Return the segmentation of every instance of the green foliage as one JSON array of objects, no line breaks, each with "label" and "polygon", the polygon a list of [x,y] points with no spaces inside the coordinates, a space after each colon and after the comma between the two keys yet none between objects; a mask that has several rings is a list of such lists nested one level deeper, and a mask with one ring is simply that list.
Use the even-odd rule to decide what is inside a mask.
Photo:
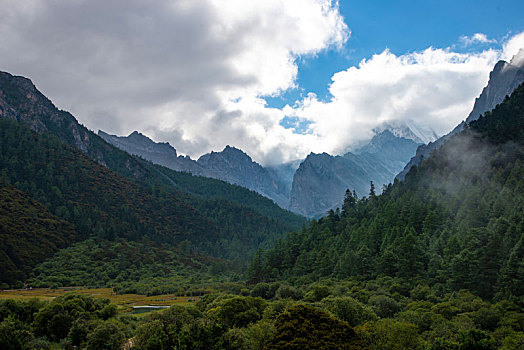
[{"label": "green foliage", "polygon": [[194,296],[198,295],[195,283],[189,289],[189,284],[197,278],[202,283],[215,281],[220,279],[218,274],[210,275],[206,266],[215,260],[209,258],[197,256],[184,256],[168,245],[156,246],[140,242],[133,242],[118,239],[114,241],[88,239],[62,250],[52,258],[37,266],[33,272],[34,276],[27,281],[32,287],[65,286],[73,286],[82,285],[96,287],[113,287],[116,293],[137,293],[151,295],[173,293],[184,295],[195,291]]},{"label": "green foliage", "polygon": [[407,322],[385,319],[387,320],[381,320],[374,324],[370,325],[364,325],[358,329],[365,340],[365,343],[371,345],[371,348],[383,350],[396,350],[417,349],[421,346],[421,341],[419,337],[417,327],[413,324]]},{"label": "green foliage", "polygon": [[35,313],[43,307],[44,303],[38,299],[34,298],[24,302],[9,299],[5,300],[0,300],[0,322],[10,317],[14,317],[19,320],[25,323],[33,323]]},{"label": "green foliage", "polygon": [[95,299],[89,296],[74,294],[67,294],[48,302],[44,302],[33,299],[26,301],[0,300],[0,349],[70,349],[74,348],[85,349],[121,349],[126,339],[131,337],[131,327],[117,320],[116,305],[111,304],[105,299]]},{"label": "green foliage", "polygon": [[174,348],[183,349],[222,349],[222,336],[225,331],[224,327],[212,319],[202,318],[202,314],[197,309],[174,306],[164,312],[152,314],[150,321],[141,325],[137,330],[134,340],[134,348],[139,349],[170,349]]},{"label": "green foliage", "polygon": [[222,324],[228,327],[245,327],[250,324],[256,322],[262,318],[262,314],[265,307],[265,301],[261,298],[235,296],[227,299],[219,299],[210,304],[210,309],[207,311],[207,315],[215,319]]},{"label": "green foliage", "polygon": [[95,299],[89,296],[74,294],[66,294],[66,295],[55,299],[38,311],[35,316],[32,325],[37,335],[46,336],[55,341],[59,341],[68,335],[74,323],[77,319],[88,318],[98,318],[102,310],[109,304],[109,300],[105,299]]},{"label": "green foliage", "polygon": [[376,314],[367,306],[351,297],[335,297],[331,296],[323,299],[322,304],[324,308],[331,312],[338,318],[346,322],[352,327],[363,324],[367,321],[373,321],[377,319]]},{"label": "green foliage", "polygon": [[375,313],[382,318],[386,318],[393,317],[395,313],[400,312],[400,306],[396,300],[388,296],[384,295],[374,295],[369,299],[369,303],[373,306]]},{"label": "green foliage", "polygon": [[280,315],[277,319],[275,324],[276,330],[275,336],[269,343],[266,348],[269,349],[303,349],[307,348],[316,349],[363,349],[359,339],[351,327],[346,323],[331,316],[327,313],[321,310],[304,305],[298,305],[292,307]]},{"label": "green foliage", "polygon": [[311,302],[320,301],[325,298],[329,296],[331,293],[329,286],[318,284],[314,284],[306,294],[304,298],[306,300]]},{"label": "green foliage", "polygon": [[286,299],[299,300],[303,298],[303,293],[301,290],[288,285],[283,285],[279,287],[279,288],[276,292],[275,297],[279,299]]},{"label": "green foliage", "polygon": [[122,349],[123,346],[126,340],[125,334],[117,323],[110,321],[105,321],[95,328],[87,337],[86,350],[113,350]]},{"label": "green foliage", "polygon": [[39,203],[31,199],[24,193],[9,185],[0,185],[0,267],[0,282],[21,287],[21,282],[29,273],[31,268],[62,248],[66,247],[70,241],[79,240],[79,235],[74,229],[72,225],[51,214],[46,208]]},{"label": "green foliage", "polygon": [[10,316],[2,320],[4,321],[0,322],[0,348],[7,350],[14,350],[31,349],[31,345],[34,340],[34,335],[30,332],[30,328],[27,324],[20,321],[13,316]]}]

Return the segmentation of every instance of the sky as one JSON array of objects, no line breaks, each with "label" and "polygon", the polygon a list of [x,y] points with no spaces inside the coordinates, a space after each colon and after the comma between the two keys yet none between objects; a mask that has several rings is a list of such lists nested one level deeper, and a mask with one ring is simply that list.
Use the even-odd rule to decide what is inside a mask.
[{"label": "sky", "polygon": [[58,108],[70,111],[80,122],[96,132],[100,129],[113,134],[126,135],[136,130],[159,142],[169,142],[179,153],[196,158],[212,150],[218,151],[229,145],[240,148],[262,165],[272,165],[303,158],[311,152],[341,154],[373,135],[373,129],[385,123],[404,122],[445,134],[466,117],[489,77],[489,73],[499,59],[509,60],[524,44],[524,2],[468,0],[412,1],[242,0],[0,0],[0,70],[28,77]]}]

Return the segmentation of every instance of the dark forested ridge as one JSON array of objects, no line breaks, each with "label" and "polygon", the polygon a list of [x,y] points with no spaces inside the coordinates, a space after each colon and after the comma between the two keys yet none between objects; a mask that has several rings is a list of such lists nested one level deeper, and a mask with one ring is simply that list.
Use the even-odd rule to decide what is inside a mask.
[{"label": "dark forested ridge", "polygon": [[[16,188],[62,221],[72,224],[68,226],[76,233],[74,237],[56,239],[57,247],[63,248],[75,242],[90,238],[112,241],[120,239],[157,244],[169,244],[173,250],[182,244],[190,254],[209,255],[230,260],[240,269],[259,246],[269,247],[277,237],[302,225],[305,219],[280,208],[271,201],[252,191],[216,180],[173,171],[130,155],[110,145],[78,123],[71,114],[59,110],[26,79],[0,73],[0,167],[2,180]],[[4,273],[10,273],[7,267],[16,261],[17,271],[12,272],[18,277],[17,284],[27,277],[31,267],[54,254],[57,249],[42,249],[34,251],[31,259],[20,259],[28,255],[27,246],[20,245],[19,249],[12,250]],[[65,228],[52,233],[57,237],[68,232]],[[10,220],[24,220],[13,215],[8,215]],[[13,284],[14,280],[2,279],[3,283]],[[13,236],[16,232],[11,230],[3,233]]]},{"label": "dark forested ridge", "polygon": [[[108,240],[123,239],[135,241],[147,241],[159,244],[169,244],[176,247],[183,243],[190,246],[190,251],[234,260],[239,267],[246,262],[246,258],[260,245],[269,245],[272,240],[293,227],[293,223],[285,223],[279,218],[270,218],[254,210],[223,199],[205,199],[180,192],[168,186],[155,184],[148,186],[135,183],[94,162],[81,153],[64,144],[54,136],[37,134],[24,125],[3,118],[0,122],[0,163],[2,180],[11,184],[28,195],[60,219],[71,223],[77,233],[75,239],[67,238],[65,247],[75,241],[94,237]],[[23,263],[34,268],[34,263],[50,257],[56,250],[34,251],[35,259]],[[10,215],[10,220],[23,220],[23,218]],[[59,230],[54,235],[59,235],[63,232]],[[250,191],[249,195],[259,196]],[[13,256],[16,261],[23,261]]]}]

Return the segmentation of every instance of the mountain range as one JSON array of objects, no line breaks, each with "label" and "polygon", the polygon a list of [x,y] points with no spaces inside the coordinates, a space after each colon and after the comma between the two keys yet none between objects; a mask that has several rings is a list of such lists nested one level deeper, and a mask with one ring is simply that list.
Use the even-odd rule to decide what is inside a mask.
[{"label": "mountain range", "polygon": [[341,206],[345,189],[354,190],[359,197],[369,195],[370,181],[380,191],[382,187],[396,179],[403,180],[410,168],[417,165],[434,150],[442,146],[450,136],[462,131],[465,126],[503,101],[524,79],[524,48],[508,62],[500,60],[490,74],[489,82],[475,102],[472,110],[465,120],[454,128],[450,133],[439,138],[433,130],[408,121],[393,121],[385,123],[374,129],[374,137],[367,143],[351,152],[338,156],[334,156],[326,153],[318,154],[311,153],[305,159],[266,168],[255,162],[241,150],[228,146],[223,151],[206,154],[195,161],[187,157],[177,156],[176,150],[167,143],[156,143],[138,132],[134,132],[127,137],[119,137],[99,131],[100,136],[117,147],[156,163],[164,165],[172,169],[219,179],[251,189],[271,199],[281,207],[304,216],[311,217],[321,216],[329,210]]},{"label": "mountain range", "polygon": [[[382,281],[386,280],[398,287],[400,281],[407,281],[415,288],[436,291],[428,299],[453,293],[469,293],[487,300],[521,300],[524,290],[524,176],[524,82],[511,95],[493,109],[449,137],[443,145],[434,151],[417,167],[411,168],[403,181],[397,181],[387,186],[381,195],[372,195],[366,198],[355,198],[352,193],[346,193],[341,212],[332,212],[318,220],[313,220],[307,229],[287,236],[278,246],[253,260],[249,276],[253,282],[299,278],[311,281],[344,279],[374,281],[374,289]],[[412,320],[424,320],[430,309],[412,302],[400,317]],[[440,320],[422,327],[441,330]],[[420,306],[424,311],[416,317],[408,313]],[[395,288],[394,293],[406,293]],[[498,348],[478,346],[473,348]],[[511,349],[521,348],[512,344]]]},{"label": "mountain range", "polygon": [[387,129],[375,135],[367,145],[341,156],[332,156],[326,153],[318,154],[312,153],[301,163],[294,176],[290,197],[290,210],[306,216],[319,216],[325,214],[328,210],[341,206],[346,190],[354,191],[361,197],[369,194],[372,181],[378,190],[384,185],[390,183],[396,174],[403,168],[405,164],[413,155],[420,143],[408,138],[397,136]]},{"label": "mountain range", "polygon": [[157,143],[136,131],[125,137],[111,135],[100,130],[97,134],[108,142],[125,151],[174,170],[218,179],[253,190],[271,199],[281,207],[306,216],[317,216],[341,204],[343,191],[348,188],[356,190],[359,195],[367,195],[371,180],[379,187],[390,182],[414,154],[418,145],[434,140],[438,137],[432,130],[419,128],[412,123],[391,122],[374,130],[375,136],[365,145],[342,156],[332,156],[326,153],[320,155],[310,154],[306,159],[294,161],[266,168],[255,162],[244,151],[227,145],[221,152],[212,152],[201,156],[197,161],[187,156],[178,156],[176,149],[168,143]]},{"label": "mountain range", "polygon": [[[254,161],[241,150],[228,146],[222,152],[211,152],[195,160],[181,156],[168,144],[159,144],[136,132],[125,138],[108,135],[102,132],[98,136],[83,126],[69,113],[58,109],[26,78],[0,72],[1,170],[0,179],[2,211],[0,255],[2,266],[12,266],[3,272],[2,280],[14,285],[26,279],[43,262],[64,249],[90,249],[87,240],[103,240],[111,248],[118,240],[133,241],[139,246],[146,244],[177,255],[181,261],[194,261],[199,266],[205,266],[208,259],[224,259],[241,267],[258,248],[269,246],[286,232],[301,227],[306,219],[280,208],[269,197],[282,206],[306,216],[319,216],[343,203],[345,190],[349,189],[360,198],[370,194],[370,181],[374,183],[377,192],[393,178],[421,143],[435,137],[418,129],[399,125],[388,125],[376,129],[374,137],[366,144],[341,156],[325,154],[311,154],[305,159],[266,169]],[[523,78],[522,51],[508,63],[500,61],[491,74],[489,82],[478,99],[470,116],[449,135],[419,150],[429,149],[468,128],[466,124],[477,118],[476,113],[511,94],[511,89]],[[17,232],[28,232],[20,236],[12,232],[12,227],[18,227]],[[30,246],[40,247],[29,254]],[[128,147],[129,154],[118,148]],[[261,195],[244,187],[256,189]],[[169,168],[179,167],[177,172]]]},{"label": "mountain range", "polygon": [[156,164],[162,165],[174,170],[217,179],[253,190],[271,199],[282,208],[287,208],[286,185],[279,179],[274,176],[266,169],[254,161],[244,151],[227,145],[221,152],[212,152],[201,156],[198,160],[194,160],[189,157],[177,156],[177,150],[168,143],[156,143],[144,135],[135,131],[126,137],[111,135],[99,130],[98,135],[111,144],[131,154],[137,155]]}]

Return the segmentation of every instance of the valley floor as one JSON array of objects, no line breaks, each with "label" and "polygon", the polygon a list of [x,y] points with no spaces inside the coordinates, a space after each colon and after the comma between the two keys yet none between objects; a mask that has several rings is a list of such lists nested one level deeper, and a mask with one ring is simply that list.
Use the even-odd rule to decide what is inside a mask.
[{"label": "valley floor", "polygon": [[200,299],[199,297],[185,296],[179,296],[172,294],[149,296],[137,294],[116,294],[112,288],[95,288],[73,287],[66,287],[54,289],[44,288],[22,289],[6,290],[0,291],[0,300],[8,300],[27,301],[34,298],[44,301],[50,301],[67,293],[73,293],[90,296],[94,298],[109,299],[111,303],[117,305],[119,312],[123,313],[132,312],[135,306],[153,305],[160,306],[187,305]]}]

